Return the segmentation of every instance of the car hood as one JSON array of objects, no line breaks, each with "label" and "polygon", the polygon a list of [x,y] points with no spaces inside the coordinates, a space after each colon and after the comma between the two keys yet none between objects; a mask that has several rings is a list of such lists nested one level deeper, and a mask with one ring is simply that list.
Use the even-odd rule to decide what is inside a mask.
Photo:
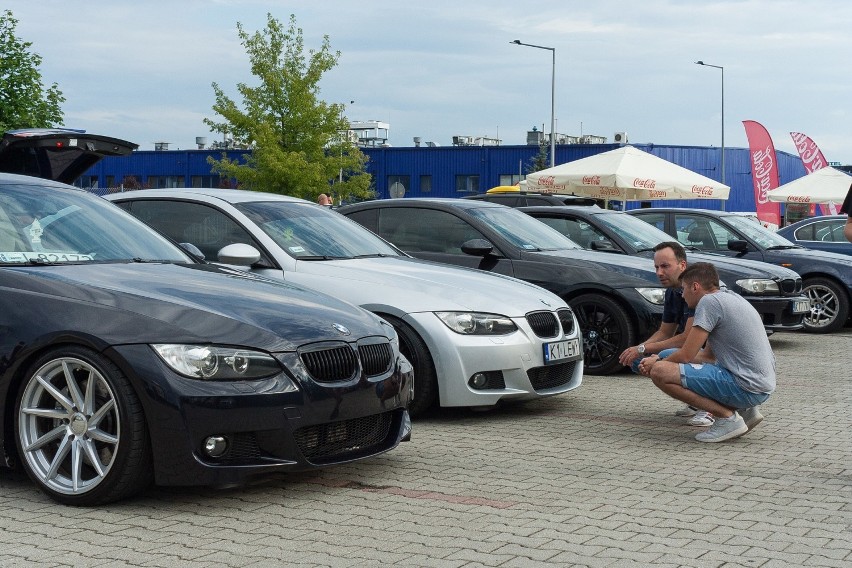
[{"label": "car hood", "polygon": [[688,262],[709,262],[715,265],[721,276],[726,273],[737,278],[764,278],[795,279],[800,277],[795,271],[779,266],[751,259],[743,259],[712,253],[702,253],[687,251]]},{"label": "car hood", "polygon": [[[70,302],[75,304],[74,312],[96,313],[93,325],[98,328],[97,335],[108,337],[112,343],[215,343],[259,348],[274,352],[291,351],[302,344],[325,340],[338,340],[389,334],[389,326],[368,312],[344,302],[282,282],[266,279],[237,270],[210,265],[132,263],[3,268],[3,281],[7,290],[16,288],[30,295],[35,301],[61,306]],[[347,337],[332,325],[344,326],[351,334]]]},{"label": "car hood", "polygon": [[661,285],[656,275],[652,260],[647,258],[618,255],[618,259],[610,259],[609,255],[603,255],[599,252],[580,249],[566,249],[555,251],[521,251],[521,259],[525,261],[534,261],[559,265],[583,272],[587,281],[595,282],[615,288],[632,287],[660,287]]},{"label": "car hood", "polygon": [[332,294],[371,310],[390,305],[407,313],[438,311],[477,311],[501,314],[512,317],[521,317],[529,312],[549,307],[555,309],[566,305],[559,297],[538,286],[507,276],[406,257],[381,257],[357,259],[326,261],[297,261],[296,275],[285,273],[285,278],[295,278],[297,284]]},{"label": "car hood", "polygon": [[804,248],[793,248],[789,249],[766,249],[767,253],[788,257],[795,262],[802,262],[806,261],[815,262],[821,262],[839,267],[843,266],[848,268],[852,266],[852,257],[843,254]]}]

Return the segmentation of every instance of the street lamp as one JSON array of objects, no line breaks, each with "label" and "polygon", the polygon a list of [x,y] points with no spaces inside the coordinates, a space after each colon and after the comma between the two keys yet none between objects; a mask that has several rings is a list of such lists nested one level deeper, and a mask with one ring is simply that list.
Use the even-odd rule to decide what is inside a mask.
[{"label": "street lamp", "polygon": [[721,183],[725,185],[725,151],[724,134],[725,130],[724,115],[724,67],[705,63],[701,61],[694,62],[699,65],[719,69],[721,72],[721,123],[722,121],[721,130]]},{"label": "street lamp", "polygon": [[554,47],[548,47],[524,43],[517,39],[509,43],[530,47],[552,51],[552,72],[551,105],[551,147],[550,166],[555,167],[555,51],[556,51]]}]

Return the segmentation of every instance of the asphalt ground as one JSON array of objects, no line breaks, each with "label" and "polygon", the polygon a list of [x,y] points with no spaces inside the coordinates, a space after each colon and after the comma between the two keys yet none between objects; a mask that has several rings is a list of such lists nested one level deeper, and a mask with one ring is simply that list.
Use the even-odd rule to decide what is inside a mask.
[{"label": "asphalt ground", "polygon": [[308,474],[282,476],[241,489],[155,488],[135,499],[100,508],[72,508],[55,504],[38,492],[24,474],[0,469],[0,566],[166,566],[170,567],[349,566],[525,567],[544,566],[850,567],[852,555],[852,328],[833,335],[775,334],[770,339],[778,361],[778,389],[763,406],[764,422],[746,436],[720,444],[698,443],[693,438],[698,431],[673,414],[682,405],[659,392],[647,379],[626,374],[610,377],[588,376],[577,391],[529,404],[476,413],[463,410],[442,410],[415,422],[413,441],[377,458]]}]

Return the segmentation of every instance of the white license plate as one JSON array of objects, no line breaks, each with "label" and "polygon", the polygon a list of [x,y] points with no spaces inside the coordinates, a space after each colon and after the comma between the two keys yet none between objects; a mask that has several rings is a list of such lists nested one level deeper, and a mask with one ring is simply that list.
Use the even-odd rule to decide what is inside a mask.
[{"label": "white license plate", "polygon": [[797,300],[793,302],[793,306],[792,313],[805,313],[810,311],[810,304],[808,300]]},{"label": "white license plate", "polygon": [[544,359],[545,363],[552,363],[575,357],[580,354],[580,348],[579,339],[571,339],[557,342],[547,343],[543,344]]}]

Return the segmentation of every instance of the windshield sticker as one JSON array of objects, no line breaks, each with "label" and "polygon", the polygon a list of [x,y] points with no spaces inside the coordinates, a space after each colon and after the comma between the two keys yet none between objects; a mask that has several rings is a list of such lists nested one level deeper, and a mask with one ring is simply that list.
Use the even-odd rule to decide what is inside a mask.
[{"label": "windshield sticker", "polygon": [[527,250],[533,250],[537,248],[534,245],[530,244],[524,244],[522,248],[526,249]]},{"label": "windshield sticker", "polygon": [[287,247],[290,252],[295,254],[304,253],[305,251],[304,247],[300,246],[295,246],[291,247]]},{"label": "windshield sticker", "polygon": [[69,252],[53,252],[49,253],[43,252],[0,252],[0,262],[7,263],[26,263],[33,262],[54,263],[69,262],[94,261],[92,254],[84,254]]},{"label": "windshield sticker", "polygon": [[40,223],[38,219],[35,219],[30,225],[28,230],[30,237],[30,243],[37,244],[41,242],[41,235],[43,234],[43,230]]}]

